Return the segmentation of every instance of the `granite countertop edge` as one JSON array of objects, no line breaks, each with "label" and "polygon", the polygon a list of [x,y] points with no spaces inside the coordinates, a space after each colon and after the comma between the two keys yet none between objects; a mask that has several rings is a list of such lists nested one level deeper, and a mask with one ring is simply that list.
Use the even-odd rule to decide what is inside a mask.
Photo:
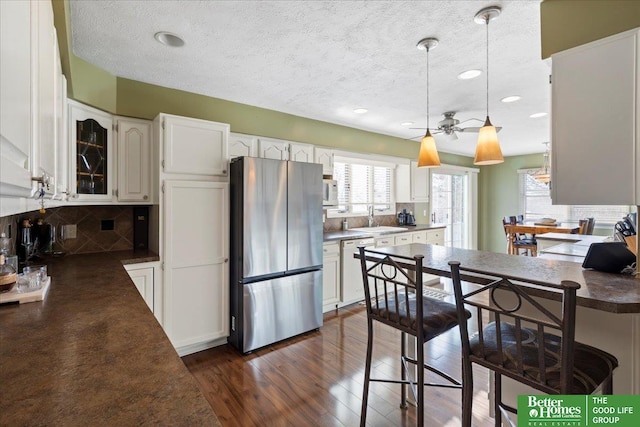
[{"label": "granite countertop edge", "polygon": [[347,240],[383,236],[395,234],[408,233],[425,230],[439,229],[446,228],[446,224],[418,224],[414,226],[402,226],[398,225],[398,227],[404,227],[408,230],[392,231],[381,233],[368,233],[360,231],[347,230],[329,231],[323,233],[323,242],[329,242],[343,240]]}]

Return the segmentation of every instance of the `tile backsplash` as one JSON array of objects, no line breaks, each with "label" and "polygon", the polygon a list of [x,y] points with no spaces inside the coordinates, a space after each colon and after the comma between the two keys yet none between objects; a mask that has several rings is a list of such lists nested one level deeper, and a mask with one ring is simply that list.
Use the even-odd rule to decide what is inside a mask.
[{"label": "tile backsplash", "polygon": [[[398,224],[397,215],[374,215],[374,221],[376,225],[387,226],[397,226]],[[323,227],[323,232],[329,232],[342,230],[342,223],[345,218],[326,218]],[[364,227],[368,226],[368,216],[358,216],[356,217],[347,217],[348,223],[350,228],[360,227]],[[396,203],[396,212],[400,212],[404,209],[413,212],[415,211],[415,203]]]},{"label": "tile backsplash", "polygon": [[[34,224],[40,219],[56,227],[56,241],[54,247],[54,251],[61,251],[67,254],[75,254],[125,250],[133,250],[133,206],[126,206],[114,205],[112,206],[70,206],[47,209],[46,213],[42,214],[38,211],[34,211],[0,218],[0,231],[7,233],[9,224],[11,228],[12,247],[14,251],[18,230],[18,223],[28,217]],[[61,239],[62,225],[73,225],[77,225],[77,237],[73,239]],[[113,220],[113,230],[101,230],[101,224],[103,220]]]}]

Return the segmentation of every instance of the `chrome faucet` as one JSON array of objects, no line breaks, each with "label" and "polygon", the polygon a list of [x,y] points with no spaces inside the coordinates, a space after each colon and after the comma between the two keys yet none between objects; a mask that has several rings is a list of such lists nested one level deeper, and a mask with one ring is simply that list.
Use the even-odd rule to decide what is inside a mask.
[{"label": "chrome faucet", "polygon": [[374,207],[375,206],[371,205],[369,206],[368,207],[368,227],[373,227],[374,225]]}]

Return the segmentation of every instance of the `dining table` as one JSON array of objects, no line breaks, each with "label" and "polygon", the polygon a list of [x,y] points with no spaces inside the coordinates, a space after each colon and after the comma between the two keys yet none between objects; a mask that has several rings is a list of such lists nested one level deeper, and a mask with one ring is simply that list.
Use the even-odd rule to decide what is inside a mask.
[{"label": "dining table", "polygon": [[513,255],[518,255],[517,249],[514,244],[514,241],[518,235],[523,234],[532,235],[534,238],[536,234],[550,233],[554,233],[577,234],[581,228],[572,224],[557,223],[556,225],[552,225],[536,223],[518,223],[516,224],[507,224],[504,226],[507,234],[507,239],[508,243],[507,248],[507,253]]}]

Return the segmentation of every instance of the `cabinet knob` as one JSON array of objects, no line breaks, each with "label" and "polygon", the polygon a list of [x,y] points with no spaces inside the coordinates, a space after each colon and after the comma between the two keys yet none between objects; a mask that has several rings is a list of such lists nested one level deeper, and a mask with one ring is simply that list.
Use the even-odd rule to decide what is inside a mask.
[{"label": "cabinet knob", "polygon": [[227,173],[227,170],[223,170],[222,173],[225,174]]},{"label": "cabinet knob", "polygon": [[225,258],[224,261],[226,263],[230,260],[227,258]]},{"label": "cabinet knob", "polygon": [[143,200],[148,200],[148,195],[144,195],[143,198]]}]

